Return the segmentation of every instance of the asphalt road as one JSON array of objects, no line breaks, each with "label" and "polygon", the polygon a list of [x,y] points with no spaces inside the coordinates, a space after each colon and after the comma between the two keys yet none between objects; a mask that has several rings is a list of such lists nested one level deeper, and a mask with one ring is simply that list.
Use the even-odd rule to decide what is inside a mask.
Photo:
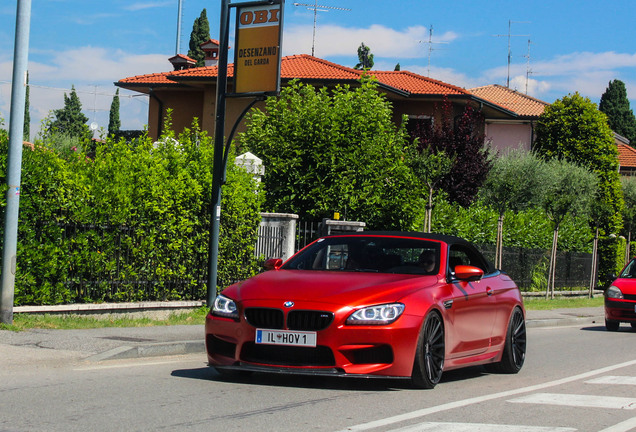
[{"label": "asphalt road", "polygon": [[504,431],[508,432],[591,431],[617,432],[636,429],[636,332],[625,326],[617,333],[606,332],[600,323],[560,325],[528,328],[528,350],[526,364],[518,375],[489,375],[480,366],[445,373],[440,384],[433,390],[413,390],[403,381],[294,377],[258,374],[235,380],[223,379],[207,366],[203,353],[94,361],[87,358],[52,362],[33,362],[0,369],[0,431],[182,431],[367,431]]}]

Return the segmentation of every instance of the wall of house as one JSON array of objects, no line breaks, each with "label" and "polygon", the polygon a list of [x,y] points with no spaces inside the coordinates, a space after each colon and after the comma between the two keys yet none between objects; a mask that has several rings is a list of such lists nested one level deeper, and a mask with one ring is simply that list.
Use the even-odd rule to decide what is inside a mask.
[{"label": "wall of house", "polygon": [[493,150],[501,153],[505,153],[512,149],[520,149],[530,151],[533,138],[533,131],[531,123],[493,123],[487,122],[485,130],[486,140],[490,142]]},{"label": "wall of house", "polygon": [[[203,93],[199,91],[164,91],[158,90],[149,100],[149,107],[148,130],[149,134],[152,138],[157,139],[159,134],[159,126],[160,124],[163,132],[164,123],[167,109],[172,109],[172,119],[173,127],[177,134],[181,132],[184,128],[191,126],[192,120],[195,116],[201,121],[203,113],[202,109],[203,99]],[[163,109],[160,115],[161,106]]]},{"label": "wall of house", "polygon": [[[156,91],[156,97],[151,97],[149,105],[148,130],[151,137],[157,140],[159,133],[159,120],[160,100],[163,106],[163,111],[161,117],[161,127],[163,128],[167,108],[172,109],[172,119],[174,131],[178,134],[185,128],[190,126],[194,117],[198,118],[201,129],[207,131],[209,135],[213,137],[216,121],[216,86],[206,86],[200,89],[189,91]],[[225,133],[227,137],[230,133],[237,119],[244,109],[252,102],[253,98],[227,98],[226,103],[226,110]],[[239,124],[236,134],[245,130],[244,121]],[[255,105],[262,109],[265,102],[259,102]]]}]

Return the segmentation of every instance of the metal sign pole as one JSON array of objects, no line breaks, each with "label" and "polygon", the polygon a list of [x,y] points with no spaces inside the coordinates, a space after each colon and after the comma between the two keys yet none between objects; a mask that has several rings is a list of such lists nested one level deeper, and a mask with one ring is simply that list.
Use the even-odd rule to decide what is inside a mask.
[{"label": "metal sign pole", "polygon": [[220,26],[220,41],[217,84],[216,113],[212,194],[212,209],[210,235],[209,270],[209,276],[207,298],[207,304],[210,308],[215,300],[217,292],[219,239],[221,208],[221,189],[225,171],[224,160],[224,150],[227,80],[229,21],[229,6],[230,0],[222,0]]},{"label": "metal sign pole", "polygon": [[22,151],[24,136],[24,113],[26,101],[26,78],[28,63],[28,49],[30,28],[31,0],[18,0],[17,9],[16,28],[10,116],[9,144],[7,174],[7,203],[5,211],[4,236],[2,263],[2,284],[0,288],[0,323],[13,324],[13,308],[15,283],[18,222]]}]

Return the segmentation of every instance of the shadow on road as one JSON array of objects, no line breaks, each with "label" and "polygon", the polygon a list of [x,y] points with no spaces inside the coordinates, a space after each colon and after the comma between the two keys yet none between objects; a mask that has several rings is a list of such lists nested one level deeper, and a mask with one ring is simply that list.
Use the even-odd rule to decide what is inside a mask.
[{"label": "shadow on road", "polygon": [[[212,367],[173,370],[171,376],[183,378],[214,381],[242,385],[299,388],[352,391],[371,391],[378,392],[387,391],[422,390],[414,389],[408,379],[373,378],[338,377],[320,376],[290,375],[273,373],[240,372],[219,373]],[[482,366],[475,366],[462,369],[444,372],[440,384],[451,382],[468,380],[481,377],[486,374]]]}]

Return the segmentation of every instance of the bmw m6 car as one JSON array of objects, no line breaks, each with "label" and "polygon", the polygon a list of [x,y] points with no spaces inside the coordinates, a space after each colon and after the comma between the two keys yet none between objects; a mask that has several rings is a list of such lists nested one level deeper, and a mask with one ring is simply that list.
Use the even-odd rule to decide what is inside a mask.
[{"label": "bmw m6 car", "polygon": [[334,376],[406,378],[417,388],[432,388],[438,384],[444,371],[474,365],[485,365],[489,372],[517,373],[524,364],[526,349],[525,311],[519,289],[508,275],[494,268],[472,244],[460,238],[445,235],[399,232],[363,232],[323,237],[310,244],[283,263],[281,259],[270,259],[265,264],[267,271],[226,288],[216,298],[205,321],[207,361],[222,374],[241,371]]},{"label": "bmw m6 car", "polygon": [[605,323],[607,331],[618,331],[621,322],[629,323],[633,329],[636,329],[636,258],[633,258],[626,266],[612,283],[610,287],[605,290],[604,297]]}]

